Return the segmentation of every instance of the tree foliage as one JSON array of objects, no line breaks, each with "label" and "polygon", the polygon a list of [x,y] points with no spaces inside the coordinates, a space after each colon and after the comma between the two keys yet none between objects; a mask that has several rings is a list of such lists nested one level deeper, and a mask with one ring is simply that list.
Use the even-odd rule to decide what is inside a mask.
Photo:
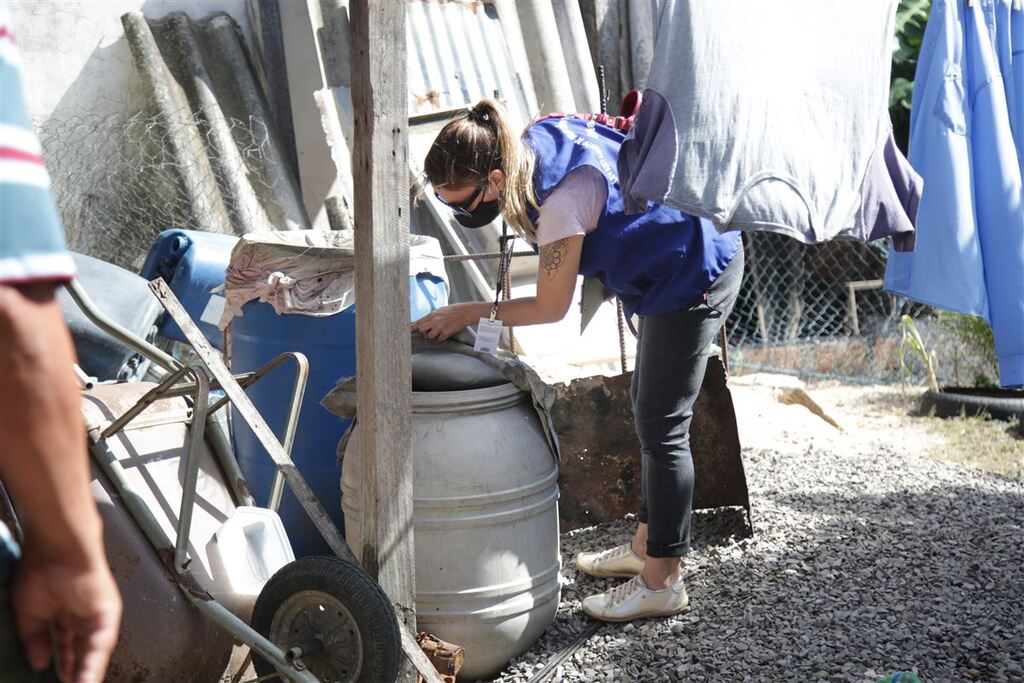
[{"label": "tree foliage", "polygon": [[920,50],[931,5],[931,0],[901,0],[897,11],[895,27],[895,41],[892,65],[889,106],[897,143],[905,153],[908,147],[910,114],[914,78]]}]

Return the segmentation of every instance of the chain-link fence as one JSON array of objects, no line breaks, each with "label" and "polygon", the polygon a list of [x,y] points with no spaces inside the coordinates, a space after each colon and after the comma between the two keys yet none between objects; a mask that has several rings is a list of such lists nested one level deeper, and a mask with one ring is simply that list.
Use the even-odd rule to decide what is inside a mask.
[{"label": "chain-link fence", "polygon": [[[278,214],[273,184],[262,171],[270,142],[266,126],[259,119],[225,121],[233,144],[224,150],[222,129],[216,141],[202,113],[188,111],[172,117],[160,117],[144,111],[132,115],[84,116],[49,120],[38,129],[58,206],[71,249],[137,271],[157,233],[169,228],[187,228],[221,232],[242,232],[238,226],[265,226],[268,215]],[[240,201],[238,187],[244,182],[247,195],[259,201]],[[183,151],[180,141],[190,137],[198,143]]]},{"label": "chain-link fence", "polygon": [[996,380],[996,366],[983,323],[938,313],[930,308],[884,292],[882,285],[888,250],[886,240],[870,244],[837,241],[807,246],[785,236],[768,233],[744,234],[747,267],[741,292],[728,325],[732,364],[739,369],[792,372],[807,377],[887,383],[900,382],[905,376],[912,383],[922,383],[927,377],[923,361],[908,348],[902,348],[902,316],[910,315],[928,350],[935,350],[938,380],[970,384]]}]

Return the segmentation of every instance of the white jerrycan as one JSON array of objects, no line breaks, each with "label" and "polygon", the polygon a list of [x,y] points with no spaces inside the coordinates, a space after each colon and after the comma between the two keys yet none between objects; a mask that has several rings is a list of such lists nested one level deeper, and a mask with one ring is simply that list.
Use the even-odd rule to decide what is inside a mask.
[{"label": "white jerrycan", "polygon": [[274,510],[241,505],[218,529],[207,546],[214,581],[209,590],[212,596],[225,607],[244,619],[248,620],[256,599],[266,582],[282,567],[295,559],[289,539],[279,516]]}]

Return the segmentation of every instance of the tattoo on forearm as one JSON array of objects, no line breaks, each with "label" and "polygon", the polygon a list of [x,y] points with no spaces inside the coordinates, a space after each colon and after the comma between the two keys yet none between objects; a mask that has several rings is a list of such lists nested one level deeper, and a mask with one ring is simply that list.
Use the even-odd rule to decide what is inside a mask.
[{"label": "tattoo on forearm", "polygon": [[568,238],[564,238],[540,247],[540,264],[545,274],[547,280],[552,280],[555,276],[558,270],[564,263],[567,251]]}]

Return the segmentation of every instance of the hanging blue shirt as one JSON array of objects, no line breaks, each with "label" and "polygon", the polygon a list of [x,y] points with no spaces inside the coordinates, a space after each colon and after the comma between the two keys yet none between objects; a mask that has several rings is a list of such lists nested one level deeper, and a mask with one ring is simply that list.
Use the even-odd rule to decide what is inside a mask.
[{"label": "hanging blue shirt", "polygon": [[1018,158],[1021,162],[1022,176],[1024,176],[1024,11],[1014,11],[1010,19],[1010,26],[1011,65],[1010,70],[1011,80],[1014,85],[1013,100],[1010,104],[1012,121],[1016,123],[1014,134],[1017,147]]},{"label": "hanging blue shirt", "polygon": [[[918,214],[916,249],[912,252],[890,252],[885,279],[885,289],[928,304],[986,318],[992,325],[1000,368],[1000,383],[1008,387],[1024,385],[1024,192],[1022,188],[1022,166],[1015,144],[1007,95],[1017,98],[1018,80],[1006,88],[997,49],[1006,19],[1020,21],[1021,11],[999,12],[1004,0],[981,0],[968,7],[965,0],[937,0],[933,4],[918,63],[911,120],[910,161],[926,182]],[[1014,78],[1012,37],[1010,29],[1011,59],[1009,78]]]},{"label": "hanging blue shirt", "polygon": [[579,273],[600,278],[606,290],[619,295],[627,314],[652,315],[685,309],[698,301],[731,261],[740,247],[741,239],[739,232],[719,233],[711,222],[667,207],[651,203],[644,213],[626,215],[617,174],[618,153],[625,136],[621,131],[605,125],[569,116],[555,116],[538,121],[529,127],[524,137],[536,156],[534,186],[538,201],[542,203],[563,178],[575,169],[585,165],[597,168],[608,183],[608,197],[596,228],[584,237]]},{"label": "hanging blue shirt", "polygon": [[1018,159],[1024,172],[1024,101],[1024,52],[1024,11],[1012,9],[1014,0],[996,0],[993,5],[986,7],[986,23],[993,43],[1005,93],[1011,130],[1016,146]]}]

